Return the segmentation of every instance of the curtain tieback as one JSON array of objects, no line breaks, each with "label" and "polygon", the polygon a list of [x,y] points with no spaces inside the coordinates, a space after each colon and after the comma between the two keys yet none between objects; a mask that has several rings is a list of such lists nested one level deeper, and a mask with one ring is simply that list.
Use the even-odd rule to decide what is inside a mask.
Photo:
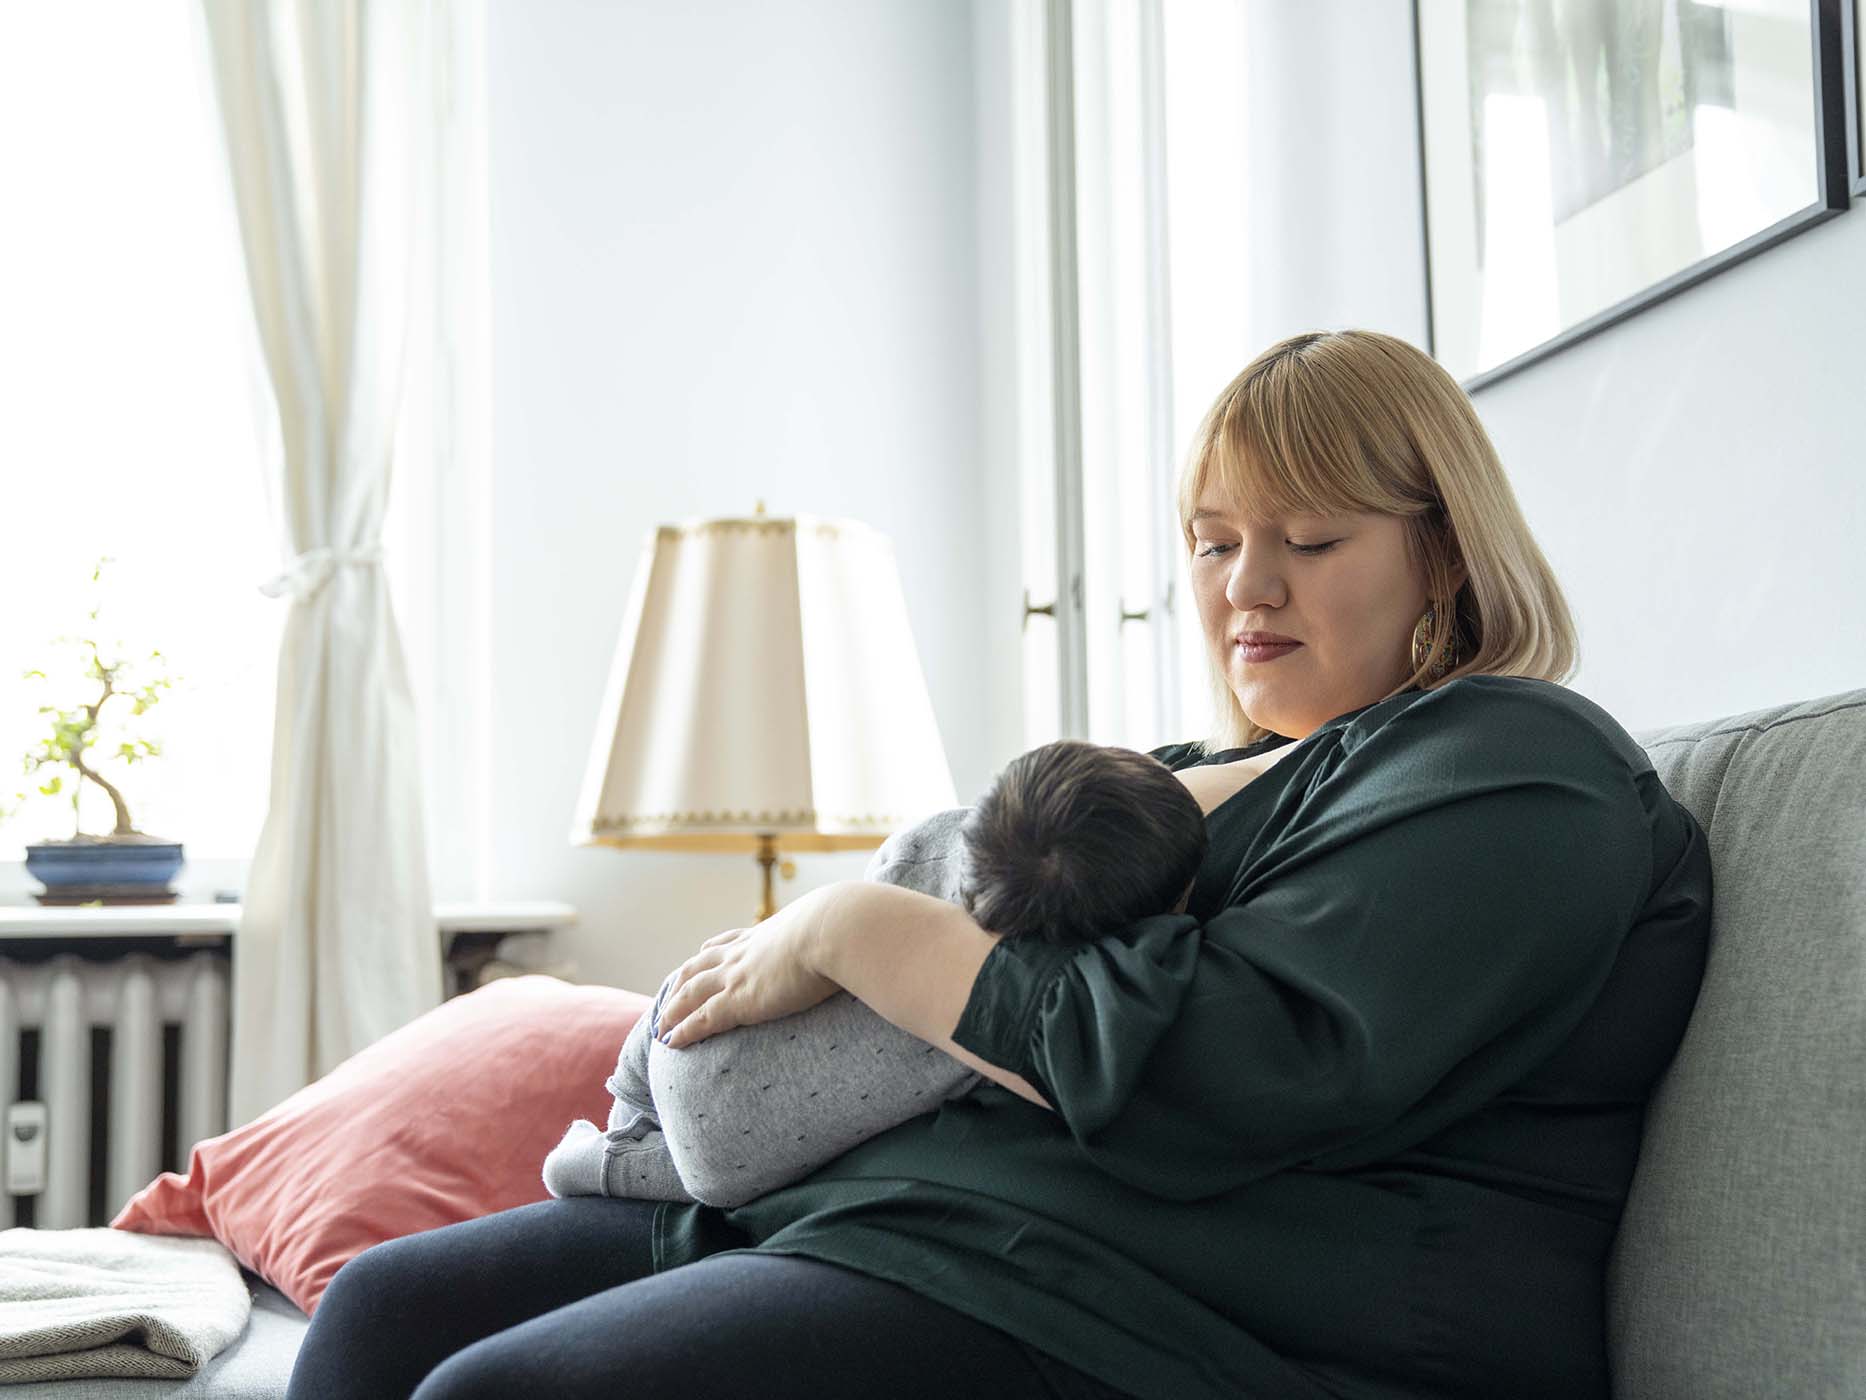
[{"label": "curtain tieback", "polygon": [[260,587],[260,591],[268,597],[291,596],[297,599],[308,599],[316,594],[340,566],[381,565],[384,550],[379,542],[356,550],[336,550],[323,546],[315,547],[296,556],[282,573]]}]

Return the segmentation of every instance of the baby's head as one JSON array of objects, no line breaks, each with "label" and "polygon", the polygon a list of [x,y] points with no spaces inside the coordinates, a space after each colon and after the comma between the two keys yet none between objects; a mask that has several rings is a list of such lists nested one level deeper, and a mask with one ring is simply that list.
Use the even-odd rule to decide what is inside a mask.
[{"label": "baby's head", "polygon": [[1006,765],[961,826],[964,861],[960,899],[982,928],[1005,937],[1036,937],[1067,946],[1089,940],[1151,914],[1180,912],[1209,841],[1203,811],[1186,786],[1162,763],[1136,750],[1064,739],[1029,751]]}]

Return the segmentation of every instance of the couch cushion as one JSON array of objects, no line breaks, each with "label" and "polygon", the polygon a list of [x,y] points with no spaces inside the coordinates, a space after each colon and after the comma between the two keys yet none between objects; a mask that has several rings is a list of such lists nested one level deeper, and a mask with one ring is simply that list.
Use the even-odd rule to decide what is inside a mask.
[{"label": "couch cushion", "polygon": [[1716,720],[1638,733],[1660,778],[1708,831],[1713,867],[1713,919],[1709,962],[1696,1008],[1680,1050],[1650,1104],[1637,1172],[1610,1265],[1608,1291],[1610,1351],[1618,1400],[1714,1400],[1776,1395],[1815,1400],[1866,1395],[1866,689]]}]

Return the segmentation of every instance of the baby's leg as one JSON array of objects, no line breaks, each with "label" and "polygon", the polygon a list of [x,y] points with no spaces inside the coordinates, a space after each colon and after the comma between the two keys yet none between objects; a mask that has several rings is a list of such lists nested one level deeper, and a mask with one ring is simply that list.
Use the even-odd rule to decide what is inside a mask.
[{"label": "baby's leg", "polygon": [[980,1078],[969,1067],[886,1020],[844,990],[813,1007],[777,1020],[736,1027],[681,1048],[651,1046],[650,1075],[678,1177],[700,1202],[734,1207],[796,1180],[854,1146],[910,1118],[937,1110],[944,1100],[970,1089]]},{"label": "baby's leg", "polygon": [[685,1186],[668,1148],[647,1078],[648,1045],[671,979],[671,973],[662,986],[651,1009],[636,1020],[618,1057],[617,1069],[604,1084],[613,1097],[606,1131],[585,1119],[576,1119],[544,1161],[542,1175],[547,1190],[557,1198],[594,1195],[690,1203],[695,1199]]}]

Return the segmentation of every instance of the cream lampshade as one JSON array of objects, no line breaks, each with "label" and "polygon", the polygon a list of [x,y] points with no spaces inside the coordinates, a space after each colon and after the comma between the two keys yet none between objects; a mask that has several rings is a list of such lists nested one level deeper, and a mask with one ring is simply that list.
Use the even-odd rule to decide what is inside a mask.
[{"label": "cream lampshade", "polygon": [[754,852],[763,868],[762,920],[775,910],[771,870],[781,852],[871,849],[916,815],[955,805],[955,791],[911,633],[891,544],[883,534],[854,520],[758,515],[661,526],[645,543],[619,637],[571,835],[573,843],[689,850]]}]

